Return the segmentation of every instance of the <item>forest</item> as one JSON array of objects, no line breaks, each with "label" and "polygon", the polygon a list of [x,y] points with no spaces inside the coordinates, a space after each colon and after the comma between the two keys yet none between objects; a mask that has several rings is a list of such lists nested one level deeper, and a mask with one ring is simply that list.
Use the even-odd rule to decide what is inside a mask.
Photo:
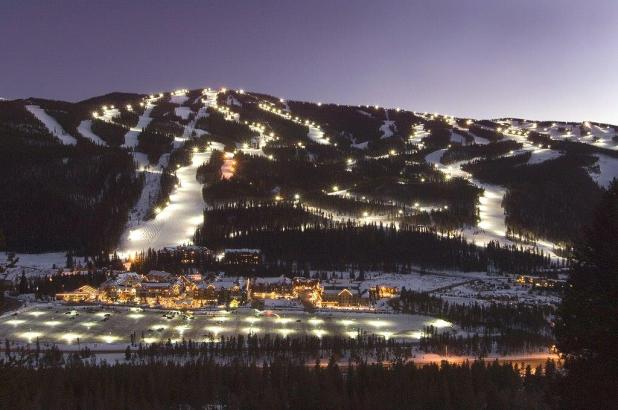
[{"label": "forest", "polygon": [[[74,356],[64,366],[18,367],[4,363],[0,368],[0,406],[18,409],[44,408],[48,409],[73,408],[105,409],[144,408],[158,409],[177,408],[195,409],[200,408],[246,409],[251,408],[292,409],[452,409],[475,408],[525,409],[548,409],[554,404],[553,386],[558,375],[552,362],[543,367],[522,369],[509,364],[476,362],[457,365],[445,363],[418,367],[413,364],[396,363],[391,366],[363,363],[355,367],[341,367],[332,359],[324,366],[308,366],[295,360],[276,359],[269,363],[242,362],[236,361],[226,364],[203,358],[188,360],[182,363],[168,362],[109,364],[89,364]],[[57,356],[51,353],[48,361],[57,363]]]},{"label": "forest", "polygon": [[291,203],[264,204],[258,207],[240,204],[207,209],[204,214],[205,223],[196,231],[194,242],[212,249],[233,248],[261,248],[269,264],[288,263],[295,262],[298,266],[309,268],[337,269],[353,266],[376,270],[393,270],[394,266],[415,264],[424,267],[443,268],[456,267],[463,270],[486,270],[490,263],[502,271],[519,272],[532,272],[550,265],[548,255],[490,244],[487,248],[480,248],[458,237],[442,237],[425,227],[401,226],[398,230],[391,226],[373,225],[358,226],[352,223],[336,223],[330,220],[327,213],[313,214]]},{"label": "forest", "polygon": [[22,105],[2,103],[0,124],[0,180],[0,227],[6,239],[6,249],[14,251],[62,251],[71,250],[92,254],[104,249],[110,250],[114,248],[126,222],[128,211],[139,194],[142,182],[135,174],[132,157],[125,150],[99,147],[84,139],[78,139],[77,146],[60,145],[36,119],[26,112]]},{"label": "forest", "polygon": [[526,165],[529,153],[505,159],[477,160],[465,165],[464,169],[483,181],[507,186],[507,192],[503,201],[506,217],[506,222],[510,235],[527,239],[546,238],[556,242],[571,244],[577,239],[583,226],[589,223],[594,209],[600,200],[603,190],[593,181],[584,168],[591,165],[595,161],[591,156],[568,153],[558,158],[533,165]]}]

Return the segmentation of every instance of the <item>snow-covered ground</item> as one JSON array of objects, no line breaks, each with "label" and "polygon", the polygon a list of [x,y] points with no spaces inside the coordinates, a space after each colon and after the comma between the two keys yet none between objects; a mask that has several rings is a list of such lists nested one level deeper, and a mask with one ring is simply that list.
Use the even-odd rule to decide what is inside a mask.
[{"label": "snow-covered ground", "polygon": [[67,133],[57,121],[51,116],[45,112],[45,110],[35,105],[27,105],[26,109],[35,116],[38,120],[42,122],[51,134],[60,140],[62,144],[69,145],[76,145],[77,141],[74,137]]},{"label": "snow-covered ground", "polygon": [[102,145],[107,146],[106,142],[93,132],[91,128],[92,124],[92,120],[85,120],[80,123],[77,130],[84,138],[90,139],[94,143],[98,145]]},{"label": "snow-covered ground", "polygon": [[139,225],[147,215],[158,195],[160,188],[161,172],[161,168],[157,166],[151,169],[149,165],[145,165],[147,166],[141,170],[144,177],[144,184],[139,199],[129,213],[129,219],[127,224],[128,230]]},{"label": "snow-covered ground", "polygon": [[[463,236],[468,240],[473,242],[478,245],[484,246],[491,241],[497,241],[504,245],[512,245],[514,242],[506,238],[506,229],[504,210],[502,206],[502,201],[506,192],[506,188],[491,184],[484,183],[475,179],[468,173],[461,168],[465,161],[444,165],[440,161],[446,149],[441,149],[428,154],[425,158],[426,162],[433,165],[436,169],[451,177],[462,177],[484,190],[483,194],[479,199],[479,221],[477,227],[467,227],[462,230]],[[540,240],[535,243],[539,249],[542,249],[554,258],[558,258],[553,251],[555,245],[547,241]]]},{"label": "snow-covered ground", "polygon": [[190,108],[185,106],[181,106],[179,107],[175,107],[175,115],[182,118],[183,120],[187,120],[192,112]]},{"label": "snow-covered ground", "polygon": [[[18,253],[15,256],[19,258],[15,268],[8,268],[5,273],[0,273],[0,279],[15,280],[21,273],[23,269],[27,276],[43,276],[49,273],[54,266],[57,268],[63,268],[66,263],[66,252],[51,252],[49,253],[28,254]],[[7,253],[0,253],[0,265],[5,266],[8,261]],[[83,262],[81,258],[74,258],[75,263]]]},{"label": "snow-covered ground", "polygon": [[368,147],[369,141],[365,141],[365,142],[351,144],[351,147],[362,150],[366,150]]},{"label": "snow-covered ground", "polygon": [[89,347],[93,350],[123,350],[130,341],[130,334],[136,334],[140,342],[147,344],[158,342],[188,340],[205,341],[220,337],[241,334],[269,334],[286,336],[308,334],[317,336],[334,335],[356,337],[359,332],[411,340],[419,339],[424,328],[431,325],[443,328],[456,328],[448,322],[428,316],[403,314],[340,312],[336,311],[309,313],[301,311],[289,311],[265,312],[257,317],[255,310],[240,310],[233,313],[223,310],[216,310],[194,315],[192,321],[177,315],[170,319],[163,317],[161,311],[153,310],[137,311],[119,307],[114,308],[80,307],[73,308],[55,304],[35,304],[20,309],[16,315],[5,315],[0,318],[0,334],[12,341],[33,344],[38,337],[41,344],[54,343],[63,349],[69,346]]},{"label": "snow-covered ground", "polygon": [[601,186],[607,188],[612,180],[615,178],[618,178],[618,158],[611,157],[607,155],[603,154],[594,154],[598,159],[597,164],[599,168],[600,173],[590,172],[591,177]]},{"label": "snow-covered ground", "polygon": [[153,219],[140,222],[135,227],[130,227],[122,239],[120,250],[123,255],[130,255],[136,252],[150,248],[158,249],[168,246],[175,246],[191,242],[196,227],[203,222],[203,210],[205,205],[202,198],[202,186],[196,179],[197,168],[205,162],[210,161],[211,151],[193,154],[191,165],[179,168],[176,172],[179,181],[179,185],[170,196],[170,204],[163,209]]},{"label": "snow-covered ground", "polygon": [[190,98],[185,95],[172,95],[170,98],[170,102],[174,104],[182,105],[183,104]]},{"label": "snow-covered ground", "polygon": [[315,126],[311,125],[309,127],[309,131],[307,135],[309,139],[319,144],[323,144],[327,145],[331,143],[330,142],[328,138],[324,137],[324,132],[319,128]]},{"label": "snow-covered ground", "polygon": [[135,148],[138,144],[138,137],[141,132],[147,127],[152,120],[150,116],[151,112],[154,107],[153,101],[157,100],[153,98],[154,99],[148,99],[143,114],[139,116],[138,123],[125,134],[125,141],[123,147],[131,148]]},{"label": "snow-covered ground", "polygon": [[395,127],[395,121],[391,120],[385,120],[380,128],[380,130],[382,134],[381,139],[383,139],[390,138],[393,134],[393,127]]}]

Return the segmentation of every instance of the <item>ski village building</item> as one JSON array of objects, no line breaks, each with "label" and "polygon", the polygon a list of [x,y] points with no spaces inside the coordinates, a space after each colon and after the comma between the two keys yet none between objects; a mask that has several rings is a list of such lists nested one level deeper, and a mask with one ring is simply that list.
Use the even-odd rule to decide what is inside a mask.
[{"label": "ski village building", "polygon": [[129,272],[118,273],[100,285],[98,289],[88,286],[83,286],[73,291],[56,294],[56,299],[68,303],[91,303],[144,306],[174,309],[195,309],[210,306],[223,306],[236,307],[244,305],[266,308],[318,308],[364,310],[371,310],[376,299],[393,297],[397,295],[399,290],[391,286],[375,286],[361,291],[360,282],[335,279],[322,282],[317,279],[298,277],[291,279],[284,276],[272,278],[258,277],[249,278],[218,275],[209,275],[210,279],[204,279],[200,274],[188,275],[176,275],[160,271],[152,271],[145,275]]}]

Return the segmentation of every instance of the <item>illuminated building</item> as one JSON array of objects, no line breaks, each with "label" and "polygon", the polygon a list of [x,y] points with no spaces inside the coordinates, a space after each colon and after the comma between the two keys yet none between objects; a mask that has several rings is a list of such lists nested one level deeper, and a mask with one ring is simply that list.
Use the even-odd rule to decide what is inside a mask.
[{"label": "illuminated building", "polygon": [[56,293],[56,300],[58,300],[70,303],[74,303],[95,302],[98,297],[98,290],[89,285],[85,285],[75,290],[70,292]]},{"label": "illuminated building", "polygon": [[261,250],[257,249],[251,249],[243,248],[241,249],[225,249],[223,261],[228,264],[237,265],[256,265],[262,263],[262,255]]}]

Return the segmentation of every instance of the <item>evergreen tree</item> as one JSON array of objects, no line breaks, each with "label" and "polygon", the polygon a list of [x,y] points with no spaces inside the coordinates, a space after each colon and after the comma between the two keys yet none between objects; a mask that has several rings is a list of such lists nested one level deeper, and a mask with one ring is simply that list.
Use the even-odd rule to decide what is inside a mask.
[{"label": "evergreen tree", "polygon": [[73,268],[74,264],[73,255],[71,251],[68,251],[66,255],[66,268],[70,268],[69,269]]},{"label": "evergreen tree", "polygon": [[24,270],[22,270],[19,286],[19,293],[22,294],[28,293],[29,288],[27,279]]},{"label": "evergreen tree", "polygon": [[575,251],[577,262],[571,275],[568,288],[558,313],[556,332],[559,350],[566,356],[565,368],[569,371],[563,380],[561,392],[563,401],[562,405],[566,408],[607,408],[615,406],[618,401],[618,324],[618,181],[614,180],[602,200],[591,225],[577,245]]}]

